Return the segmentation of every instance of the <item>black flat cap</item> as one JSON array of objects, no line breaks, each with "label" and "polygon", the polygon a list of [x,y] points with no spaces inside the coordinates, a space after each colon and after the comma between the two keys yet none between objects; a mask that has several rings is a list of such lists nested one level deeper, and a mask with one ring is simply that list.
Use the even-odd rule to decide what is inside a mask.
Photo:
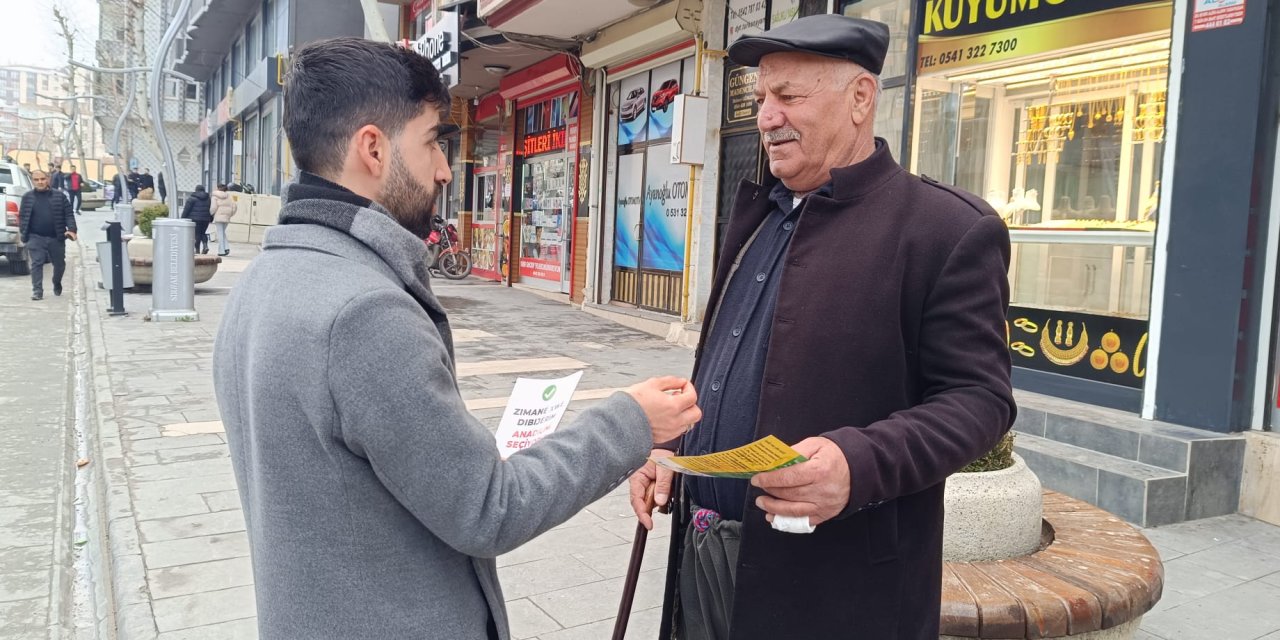
[{"label": "black flat cap", "polygon": [[788,52],[807,53],[851,61],[877,75],[881,73],[889,42],[889,28],[884,23],[834,14],[823,14],[798,19],[779,27],[759,34],[740,37],[728,49],[728,56],[733,62],[747,66],[758,66],[761,58],[769,53]]}]

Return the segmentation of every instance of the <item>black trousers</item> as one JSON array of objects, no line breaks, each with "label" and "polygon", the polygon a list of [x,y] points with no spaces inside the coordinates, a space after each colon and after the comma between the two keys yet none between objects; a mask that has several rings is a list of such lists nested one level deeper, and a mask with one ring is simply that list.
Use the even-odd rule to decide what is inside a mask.
[{"label": "black trousers", "polygon": [[55,289],[61,289],[61,284],[65,268],[65,249],[64,238],[54,238],[32,234],[26,244],[30,258],[30,271],[33,294],[43,295],[43,272],[45,264],[52,264],[53,268],[52,279]]},{"label": "black trousers", "polygon": [[198,252],[203,248],[208,249],[208,237],[207,232],[210,222],[206,221],[194,221],[195,227],[194,249]]},{"label": "black trousers", "polygon": [[80,212],[82,200],[82,194],[80,191],[68,189],[66,193],[74,211],[78,213]]}]

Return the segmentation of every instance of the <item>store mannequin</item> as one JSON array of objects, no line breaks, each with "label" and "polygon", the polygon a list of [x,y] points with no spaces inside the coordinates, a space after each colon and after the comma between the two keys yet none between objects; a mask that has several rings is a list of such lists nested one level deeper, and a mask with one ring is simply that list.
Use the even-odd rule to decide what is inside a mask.
[{"label": "store mannequin", "polygon": [[1101,219],[1110,220],[1114,219],[1115,213],[1115,209],[1112,205],[1111,196],[1103,194],[1099,198],[1099,206],[1096,217]]},{"label": "store mannequin", "polygon": [[1087,195],[1082,198],[1081,214],[1083,219],[1093,219],[1097,217],[1098,210],[1093,197]]},{"label": "store mannequin", "polygon": [[1078,213],[1071,205],[1071,201],[1069,196],[1063,195],[1060,199],[1058,206],[1053,210],[1052,215],[1054,219],[1073,219],[1077,217]]}]

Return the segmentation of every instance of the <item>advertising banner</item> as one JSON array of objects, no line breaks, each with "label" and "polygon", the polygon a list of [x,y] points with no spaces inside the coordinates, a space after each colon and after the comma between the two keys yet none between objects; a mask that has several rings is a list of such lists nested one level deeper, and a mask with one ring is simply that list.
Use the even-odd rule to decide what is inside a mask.
[{"label": "advertising banner", "polygon": [[919,47],[918,70],[923,73],[994,62],[1055,51],[1103,41],[1169,30],[1172,23],[1172,3],[1167,1],[1122,0],[924,0],[923,14],[917,24],[919,31]]},{"label": "advertising banner", "polygon": [[1194,32],[1239,25],[1244,23],[1246,4],[1245,0],[1195,0],[1192,18],[1192,31]]},{"label": "advertising banner", "polygon": [[1034,308],[1011,306],[1008,311],[1007,326],[1009,345],[1014,366],[1070,376],[1133,388],[1142,388],[1147,366],[1148,344],[1148,322],[1144,320]]},{"label": "advertising banner", "polygon": [[648,74],[641,74],[624,80],[620,84],[620,99],[618,125],[618,146],[623,146],[647,140],[647,133],[646,126],[648,122],[649,105],[648,94]]},{"label": "advertising banner", "polygon": [[768,13],[767,0],[728,0],[727,34],[726,43],[732,44],[737,38],[747,35],[759,34],[765,30],[765,20]]},{"label": "advertising banner", "polygon": [[651,77],[650,89],[648,139],[653,140],[671,137],[675,97],[681,93],[682,89],[680,80],[681,72],[681,61],[676,61],[653,70]]},{"label": "advertising banner", "polygon": [[644,197],[643,190],[644,153],[621,155],[618,160],[618,174],[614,248],[614,266],[622,268],[638,269],[639,234]]},{"label": "advertising banner", "polygon": [[670,144],[652,146],[647,153],[644,196],[644,241],[642,263],[643,268],[670,271],[683,271],[688,212],[689,168],[685,165],[670,163]]}]

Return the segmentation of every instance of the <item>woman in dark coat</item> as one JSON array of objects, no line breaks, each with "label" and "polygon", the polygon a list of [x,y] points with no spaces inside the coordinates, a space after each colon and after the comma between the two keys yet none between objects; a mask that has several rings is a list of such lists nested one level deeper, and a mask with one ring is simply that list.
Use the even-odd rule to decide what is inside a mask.
[{"label": "woman in dark coat", "polygon": [[207,229],[213,218],[210,207],[210,196],[203,185],[197,185],[193,193],[188,196],[181,217],[191,219],[195,224],[195,250],[203,254],[207,254],[209,250],[208,245]]}]

